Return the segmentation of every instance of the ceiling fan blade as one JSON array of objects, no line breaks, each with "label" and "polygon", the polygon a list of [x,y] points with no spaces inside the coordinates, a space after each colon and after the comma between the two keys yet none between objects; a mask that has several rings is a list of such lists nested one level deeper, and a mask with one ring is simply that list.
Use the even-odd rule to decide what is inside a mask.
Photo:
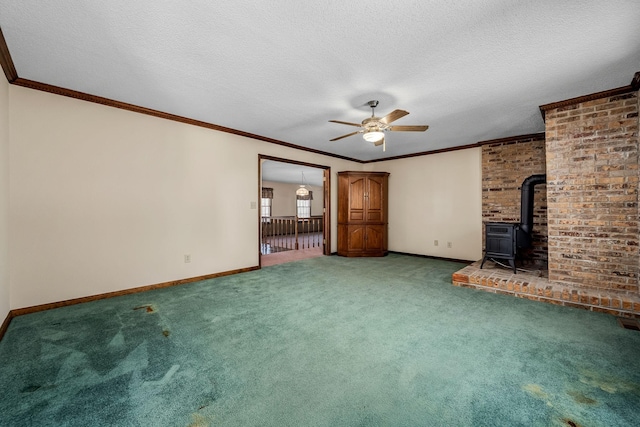
[{"label": "ceiling fan blade", "polygon": [[393,126],[389,127],[390,132],[391,131],[416,131],[421,132],[425,131],[430,127],[426,125],[415,125],[413,126],[409,125],[407,126]]},{"label": "ceiling fan blade", "polygon": [[341,121],[335,120],[329,120],[329,122],[335,123],[348,125],[353,126],[360,127],[363,125],[359,124],[353,123]]},{"label": "ceiling fan blade", "polygon": [[331,141],[335,141],[351,136],[363,132],[361,131],[356,131],[336,138],[329,140]]},{"label": "ceiling fan blade", "polygon": [[409,114],[409,112],[402,110],[396,109],[381,119],[379,121],[385,124],[388,124],[392,122]]}]

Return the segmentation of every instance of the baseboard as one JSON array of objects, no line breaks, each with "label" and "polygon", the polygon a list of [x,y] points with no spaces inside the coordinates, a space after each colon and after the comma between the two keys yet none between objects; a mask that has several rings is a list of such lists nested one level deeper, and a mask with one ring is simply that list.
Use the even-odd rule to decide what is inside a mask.
[{"label": "baseboard", "polygon": [[409,253],[393,251],[389,251],[389,253],[393,253],[394,254],[411,256],[425,258],[437,260],[447,261],[454,262],[463,263],[469,265],[476,261],[463,260],[451,258],[439,257],[427,255]]},{"label": "baseboard", "polygon": [[259,269],[259,266],[233,270],[178,280],[139,287],[89,296],[33,306],[11,310],[7,319],[3,325],[2,335],[12,317],[73,305],[114,297],[145,292],[153,290],[186,284],[209,279],[247,272]]},{"label": "baseboard", "polygon": [[6,318],[0,327],[0,341],[3,338],[7,330],[12,318],[14,317],[12,311],[9,311]]},{"label": "baseboard", "polygon": [[[161,283],[111,292],[66,300],[11,310],[0,327],[0,340],[3,338],[11,321],[14,317],[57,308],[110,298],[120,296],[145,292],[158,289],[191,283],[204,280],[236,274],[252,271],[260,269],[259,266],[245,268],[205,275]],[[455,262],[470,264],[474,261],[455,259],[393,251],[389,251],[389,253]],[[331,255],[338,255],[334,251]]]},{"label": "baseboard", "polygon": [[[463,260],[451,258],[439,257],[427,255],[408,253],[404,252],[392,251],[388,251],[388,254],[393,254],[410,256],[417,257],[432,259],[437,260],[448,261],[462,263],[469,265],[476,261]],[[337,252],[331,252],[331,256],[338,255]]]}]

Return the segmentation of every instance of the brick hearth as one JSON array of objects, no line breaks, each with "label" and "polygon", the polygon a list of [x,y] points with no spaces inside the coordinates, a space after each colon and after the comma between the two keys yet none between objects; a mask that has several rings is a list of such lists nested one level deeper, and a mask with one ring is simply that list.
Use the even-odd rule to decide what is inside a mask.
[{"label": "brick hearth", "polygon": [[501,267],[490,261],[485,262],[484,269],[480,269],[480,260],[452,274],[452,281],[454,286],[467,287],[494,293],[513,296],[558,305],[611,314],[620,317],[640,318],[640,297],[623,294],[602,293],[597,290],[573,288],[567,285],[550,282],[546,275],[546,271],[519,272],[515,275],[510,269]]},{"label": "brick hearth", "polygon": [[543,269],[534,273],[514,272],[491,264],[480,270],[480,260],[452,275],[453,284],[537,301],[607,313],[618,316],[640,318],[640,202],[638,188],[640,181],[640,146],[638,137],[640,104],[638,93],[640,86],[640,71],[629,86],[619,88],[541,106],[545,122],[545,135],[528,135],[482,142],[482,198],[483,222],[520,222],[520,183],[529,175],[546,173],[546,186],[536,186],[534,205],[533,247],[517,254],[516,265],[529,265],[528,269]]}]

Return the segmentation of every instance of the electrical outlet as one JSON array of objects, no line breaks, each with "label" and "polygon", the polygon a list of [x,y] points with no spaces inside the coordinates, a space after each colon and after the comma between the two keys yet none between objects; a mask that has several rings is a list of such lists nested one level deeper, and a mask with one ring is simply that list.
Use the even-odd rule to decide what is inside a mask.
[{"label": "electrical outlet", "polygon": [[452,242],[448,242],[447,245],[448,248],[452,248]]},{"label": "electrical outlet", "polygon": [[191,261],[191,255],[189,254],[185,254],[184,257],[184,262],[186,263],[190,263]]},{"label": "electrical outlet", "polygon": [[438,240],[434,240],[434,244],[433,242],[434,246],[438,246]]}]

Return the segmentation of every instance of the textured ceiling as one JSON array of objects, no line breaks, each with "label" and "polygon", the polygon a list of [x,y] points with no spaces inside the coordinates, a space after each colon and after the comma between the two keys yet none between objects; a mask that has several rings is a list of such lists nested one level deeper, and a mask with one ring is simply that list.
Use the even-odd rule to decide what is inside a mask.
[{"label": "textured ceiling", "polygon": [[315,190],[323,187],[323,169],[269,160],[262,162],[261,172],[263,181],[267,181],[280,182],[292,184],[302,184],[304,179],[304,184],[312,186]]},{"label": "textured ceiling", "polygon": [[[185,2],[149,0],[73,1],[0,0],[0,24],[19,77],[243,131],[309,148],[365,161],[471,144],[485,140],[544,131],[539,105],[628,85],[640,66],[640,0],[527,1],[497,0],[380,1],[376,0],[309,2],[289,0],[216,2],[200,1]],[[394,125],[430,124],[427,133],[388,133],[386,153],[356,135],[332,143],[328,140],[357,129],[327,121],[333,119],[358,123],[371,114],[366,101],[379,99],[378,116],[399,108],[411,112]]]}]

